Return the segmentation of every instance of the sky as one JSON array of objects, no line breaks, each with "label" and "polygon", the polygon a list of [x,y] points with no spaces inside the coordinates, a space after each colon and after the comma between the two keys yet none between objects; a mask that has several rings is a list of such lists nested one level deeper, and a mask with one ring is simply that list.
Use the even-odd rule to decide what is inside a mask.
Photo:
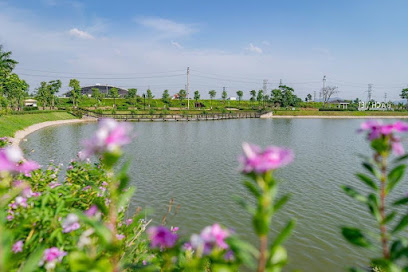
[{"label": "sky", "polygon": [[0,0],[0,43],[19,63],[14,71],[28,82],[32,92],[39,86],[41,81],[61,79],[63,83],[62,92],[67,91],[69,78],[77,78],[83,87],[98,83],[138,89],[138,95],[150,88],[156,97],[161,97],[163,90],[167,89],[173,94],[184,88],[187,82],[186,69],[190,66],[190,92],[199,90],[203,98],[208,98],[208,91],[214,89],[219,97],[224,87],[230,96],[236,96],[236,90],[243,90],[245,99],[249,97],[249,90],[263,88],[263,81],[267,80],[268,93],[281,82],[294,88],[297,95],[303,98],[309,93],[317,96],[323,84],[322,79],[326,76],[326,86],[338,86],[339,97],[350,99],[366,99],[368,84],[373,84],[373,98],[382,102],[387,93],[387,100],[398,100],[401,89],[408,86],[408,24],[406,20],[408,1],[358,0],[326,1],[305,0],[267,1],[227,1],[223,0],[191,1],[136,1],[132,0],[114,1],[95,0],[81,1],[59,0],[30,0],[8,1]]}]

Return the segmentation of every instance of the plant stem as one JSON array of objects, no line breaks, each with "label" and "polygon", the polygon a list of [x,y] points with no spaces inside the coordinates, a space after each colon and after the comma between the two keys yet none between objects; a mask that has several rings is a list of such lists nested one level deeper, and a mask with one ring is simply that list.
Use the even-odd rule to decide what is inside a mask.
[{"label": "plant stem", "polygon": [[381,221],[380,223],[381,239],[383,253],[383,257],[388,260],[390,256],[388,246],[388,242],[386,225],[384,222],[385,216],[386,218],[385,205],[386,194],[385,187],[387,179],[386,170],[387,172],[387,164],[386,157],[382,156],[381,167],[381,182],[380,203],[380,208],[379,206]]},{"label": "plant stem", "polygon": [[259,259],[257,272],[261,272],[265,271],[267,252],[268,239],[267,235],[262,235],[264,236],[260,236],[260,255]]}]

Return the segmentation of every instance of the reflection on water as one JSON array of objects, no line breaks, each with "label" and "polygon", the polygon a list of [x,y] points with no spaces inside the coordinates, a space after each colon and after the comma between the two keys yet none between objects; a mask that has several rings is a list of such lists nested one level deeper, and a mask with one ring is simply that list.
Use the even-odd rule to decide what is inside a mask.
[{"label": "reflection on water", "polygon": [[[232,228],[244,238],[253,241],[254,236],[251,232],[249,216],[234,203],[233,196],[249,197],[241,184],[243,177],[237,173],[237,158],[241,151],[241,143],[245,141],[265,146],[270,144],[291,147],[296,153],[295,163],[277,172],[282,181],[280,189],[282,193],[291,193],[291,200],[273,221],[274,229],[281,229],[289,217],[297,218],[297,225],[294,234],[286,244],[289,252],[290,262],[289,269],[298,268],[304,271],[343,271],[348,265],[363,264],[367,253],[350,246],[341,238],[339,225],[358,225],[373,230],[374,225],[367,212],[341,192],[340,185],[347,184],[361,187],[352,174],[361,169],[359,160],[356,155],[360,153],[367,153],[369,149],[362,136],[355,133],[361,121],[353,119],[278,119],[271,120],[250,119],[237,120],[197,122],[132,123],[139,137],[125,149],[126,157],[132,161],[130,172],[131,179],[137,190],[132,202],[132,206],[152,207],[155,211],[154,218],[159,223],[167,208],[168,202],[172,199],[181,206],[178,216],[168,218],[169,224],[180,226],[181,232],[186,235],[196,232],[215,221]],[[90,135],[96,128],[97,124],[73,124],[64,126],[46,128],[30,135],[27,142],[22,143],[24,151],[36,150],[27,156],[46,165],[50,159],[67,164],[79,151],[82,140]],[[397,189],[402,194],[408,186],[404,185]]]}]

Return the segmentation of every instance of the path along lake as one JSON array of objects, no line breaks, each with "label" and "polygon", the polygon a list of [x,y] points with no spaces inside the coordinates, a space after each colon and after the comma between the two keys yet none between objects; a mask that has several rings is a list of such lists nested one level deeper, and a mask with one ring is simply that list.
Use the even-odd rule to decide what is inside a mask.
[{"label": "path along lake", "polygon": [[[125,150],[125,157],[131,160],[130,175],[132,185],[138,187],[132,201],[132,207],[150,207],[154,209],[153,217],[158,223],[166,212],[170,199],[174,198],[174,206],[181,205],[177,215],[168,217],[168,225],[179,226],[181,235],[189,235],[216,221],[235,230],[243,239],[254,241],[249,215],[236,204],[233,196],[239,196],[250,199],[242,184],[244,177],[237,172],[239,166],[237,159],[242,152],[241,143],[245,141],[263,146],[274,145],[290,147],[294,150],[296,157],[295,162],[289,166],[278,171],[278,176],[281,181],[280,193],[290,193],[292,196],[289,202],[273,220],[274,230],[280,230],[290,217],[297,218],[297,226],[291,238],[286,243],[290,263],[286,271],[296,268],[305,271],[344,271],[349,265],[364,265],[369,253],[348,244],[340,234],[340,225],[363,226],[368,230],[377,231],[375,225],[365,208],[344,194],[339,187],[343,184],[352,185],[364,191],[367,189],[353,175],[358,171],[363,171],[358,154],[370,154],[369,146],[362,135],[355,134],[363,119],[243,119],[239,120],[186,122],[163,122],[131,123],[138,137]],[[97,127],[96,123],[49,127],[30,134],[21,145],[27,157],[46,165],[52,160],[67,166],[71,158],[75,158],[84,139],[89,137]],[[403,181],[395,191],[400,196],[408,191],[407,183]]]}]

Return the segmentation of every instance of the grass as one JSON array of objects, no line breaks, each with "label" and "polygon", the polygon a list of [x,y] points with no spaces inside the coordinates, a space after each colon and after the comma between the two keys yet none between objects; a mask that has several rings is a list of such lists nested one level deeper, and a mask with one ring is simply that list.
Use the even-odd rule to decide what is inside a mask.
[{"label": "grass", "polygon": [[76,117],[68,113],[64,112],[50,112],[46,113],[29,114],[19,115],[6,115],[0,116],[0,138],[5,136],[9,137],[13,137],[16,131],[21,130],[31,125],[47,121],[49,121],[75,119]]}]

